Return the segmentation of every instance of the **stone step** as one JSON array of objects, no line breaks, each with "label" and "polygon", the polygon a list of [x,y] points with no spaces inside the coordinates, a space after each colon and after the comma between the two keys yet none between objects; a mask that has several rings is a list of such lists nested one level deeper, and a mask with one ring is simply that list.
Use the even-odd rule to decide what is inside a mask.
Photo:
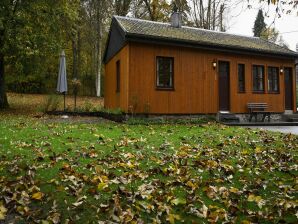
[{"label": "stone step", "polygon": [[284,114],[282,117],[282,118],[284,121],[293,122],[297,122],[298,120],[298,114],[294,114],[288,115]]},{"label": "stone step", "polygon": [[296,118],[289,118],[288,121],[293,122],[298,122],[298,117]]},{"label": "stone step", "polygon": [[223,122],[232,123],[239,123],[240,121],[240,119],[239,118],[234,115],[236,114],[226,113],[219,113],[219,121]]}]

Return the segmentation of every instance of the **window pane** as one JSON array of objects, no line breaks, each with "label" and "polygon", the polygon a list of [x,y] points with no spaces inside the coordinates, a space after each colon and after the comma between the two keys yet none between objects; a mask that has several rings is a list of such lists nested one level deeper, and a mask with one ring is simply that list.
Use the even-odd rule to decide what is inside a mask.
[{"label": "window pane", "polygon": [[120,92],[120,62],[119,59],[116,63],[116,92]]},{"label": "window pane", "polygon": [[278,67],[268,67],[268,91],[271,92],[279,92],[279,82],[278,69],[279,71]]},{"label": "window pane", "polygon": [[264,66],[254,65],[253,66],[253,90],[259,92],[264,92]]},{"label": "window pane", "polygon": [[238,91],[241,92],[245,92],[245,65],[243,64],[238,64]]},{"label": "window pane", "polygon": [[172,88],[173,86],[173,58],[163,57],[157,57],[157,87],[166,88]]}]

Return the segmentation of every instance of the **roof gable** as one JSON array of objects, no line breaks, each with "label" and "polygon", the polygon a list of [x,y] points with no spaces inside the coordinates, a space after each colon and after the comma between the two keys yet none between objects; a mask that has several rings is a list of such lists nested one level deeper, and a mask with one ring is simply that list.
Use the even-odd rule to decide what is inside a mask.
[{"label": "roof gable", "polygon": [[105,51],[103,60],[105,64],[106,63],[115,55],[120,51],[125,44],[126,41],[125,36],[125,32],[124,34],[123,29],[120,28],[119,25],[115,19],[113,19],[112,22],[109,34]]},{"label": "roof gable", "polygon": [[[241,51],[243,53],[255,53],[273,56],[297,58],[298,54],[295,52],[271,42],[259,38],[240,35],[236,35],[228,33],[183,26],[180,28],[175,28],[167,23],[155,22],[144,20],[126,17],[114,16],[111,29],[111,34],[113,31],[113,24],[119,26],[117,27],[123,31],[125,41],[138,41],[145,42],[149,40],[155,43],[159,43],[190,46],[191,47],[197,47],[220,51],[233,50]],[[113,42],[113,45],[119,43]]]}]

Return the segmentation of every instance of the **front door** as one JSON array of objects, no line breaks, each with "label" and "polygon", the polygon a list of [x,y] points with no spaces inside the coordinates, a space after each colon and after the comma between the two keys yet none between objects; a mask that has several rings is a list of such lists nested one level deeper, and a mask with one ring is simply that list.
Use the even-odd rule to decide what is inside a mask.
[{"label": "front door", "polygon": [[219,72],[218,70],[219,76],[219,110],[222,111],[229,111],[230,109],[230,92],[229,77],[230,69],[229,62],[221,61],[219,61]]},{"label": "front door", "polygon": [[285,88],[285,109],[288,110],[293,110],[293,79],[292,68],[285,68],[284,70]]}]

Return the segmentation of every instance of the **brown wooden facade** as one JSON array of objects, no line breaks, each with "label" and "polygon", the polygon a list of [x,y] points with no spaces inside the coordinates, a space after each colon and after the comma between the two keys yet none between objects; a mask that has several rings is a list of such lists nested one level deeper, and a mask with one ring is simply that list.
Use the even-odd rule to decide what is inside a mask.
[{"label": "brown wooden facade", "polygon": [[[229,85],[226,87],[229,95],[229,111],[232,113],[247,113],[247,103],[268,103],[270,111],[281,113],[285,111],[285,90],[284,72],[279,72],[279,93],[268,93],[267,67],[272,66],[280,68],[291,68],[293,73],[292,78],[292,110],[296,113],[296,95],[295,64],[294,59],[289,59],[274,57],[249,54],[235,53],[219,53],[215,51],[204,50],[186,47],[170,46],[155,44],[129,42],[110,60],[106,63],[105,70],[105,107],[111,109],[120,108],[123,112],[128,112],[159,114],[214,114],[220,111],[219,104],[219,79],[218,66],[221,61],[229,62]],[[174,90],[161,90],[156,88],[156,58],[160,56],[174,57]],[[263,65],[265,68],[265,89],[264,93],[254,93],[252,81],[252,65]],[[238,90],[238,64],[245,64],[245,92],[241,93]],[[120,89],[118,93],[116,90],[116,64],[120,60]],[[217,66],[213,68],[213,62],[216,62]]]}]

